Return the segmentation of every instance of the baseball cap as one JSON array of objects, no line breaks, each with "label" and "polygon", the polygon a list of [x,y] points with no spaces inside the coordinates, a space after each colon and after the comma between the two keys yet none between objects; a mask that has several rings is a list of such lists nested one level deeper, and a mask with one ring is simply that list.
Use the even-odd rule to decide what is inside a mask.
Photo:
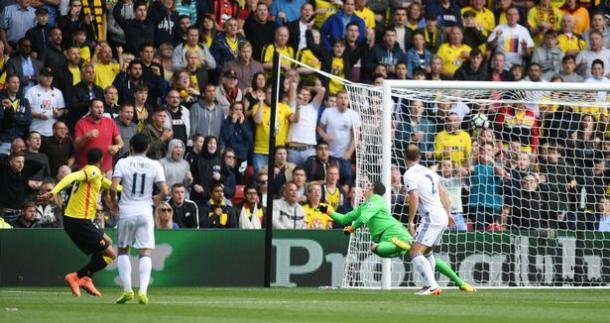
[{"label": "baseball cap", "polygon": [[238,78],[237,73],[233,70],[228,70],[223,73],[223,77],[230,78]]}]

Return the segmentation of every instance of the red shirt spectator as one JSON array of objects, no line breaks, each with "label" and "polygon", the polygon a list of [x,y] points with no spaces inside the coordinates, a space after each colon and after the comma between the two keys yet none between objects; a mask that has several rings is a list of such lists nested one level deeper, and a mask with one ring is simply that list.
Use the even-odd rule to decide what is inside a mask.
[{"label": "red shirt spectator", "polygon": [[104,173],[108,172],[112,170],[112,155],[116,154],[123,146],[123,142],[115,122],[111,119],[103,116],[104,106],[102,101],[97,99],[92,101],[90,105],[89,114],[78,121],[75,127],[75,144],[77,152],[77,161],[79,168],[86,164],[86,156],[88,151],[93,148],[100,148],[104,153],[101,169]]}]

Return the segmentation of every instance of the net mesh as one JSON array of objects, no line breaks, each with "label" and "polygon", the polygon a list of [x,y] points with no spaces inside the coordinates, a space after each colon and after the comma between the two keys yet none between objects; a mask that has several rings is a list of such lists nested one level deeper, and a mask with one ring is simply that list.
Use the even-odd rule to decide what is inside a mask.
[{"label": "net mesh", "polygon": [[[421,163],[438,171],[451,197],[453,214],[457,221],[457,226],[445,234],[441,246],[435,249],[436,257],[448,263],[462,279],[476,286],[590,286],[605,285],[609,282],[610,250],[607,245],[610,241],[610,204],[608,197],[610,178],[610,130],[608,126],[609,93],[594,85],[582,91],[564,90],[561,83],[553,90],[490,90],[402,87],[392,89],[391,156],[383,156],[382,88],[342,81],[351,101],[349,106],[359,114],[363,125],[356,130],[356,186],[362,191],[371,181],[382,181],[382,164],[390,158],[392,165],[392,193],[392,212],[397,219],[406,223],[408,210],[405,204],[406,193],[401,179],[405,171],[404,149],[410,142],[417,143],[421,151]],[[366,229],[351,235],[342,287],[376,288],[381,286],[381,259],[370,251],[371,240]],[[391,287],[419,286],[419,277],[412,271],[408,259],[392,259]],[[441,286],[456,284],[437,274]],[[322,71],[315,71],[321,77],[338,79]]]}]

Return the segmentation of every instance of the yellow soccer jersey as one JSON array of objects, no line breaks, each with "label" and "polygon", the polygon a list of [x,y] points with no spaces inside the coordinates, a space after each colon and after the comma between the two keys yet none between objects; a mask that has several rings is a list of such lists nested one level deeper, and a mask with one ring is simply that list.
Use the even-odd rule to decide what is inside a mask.
[{"label": "yellow soccer jersey", "polygon": [[359,10],[355,9],[354,12],[359,18],[363,19],[365,23],[365,27],[368,29],[375,29],[376,24],[375,21],[375,14],[368,8],[365,7],[361,10]]},{"label": "yellow soccer jersey", "polygon": [[557,39],[558,41],[558,47],[565,53],[569,52],[574,50],[579,51],[586,49],[586,42],[579,36],[575,34],[568,36],[565,34],[560,34]]},{"label": "yellow soccer jersey", "polygon": [[454,162],[461,164],[471,155],[472,145],[470,135],[465,131],[461,130],[456,134],[451,134],[446,131],[442,131],[436,135],[434,144],[435,146],[435,154],[437,159],[443,158],[444,151],[449,150],[450,159]]},{"label": "yellow soccer jersey", "polygon": [[484,7],[483,10],[479,11],[470,6],[468,6],[461,9],[461,14],[469,10],[475,12],[475,22],[483,28],[482,32],[486,37],[492,31],[493,31],[496,26],[494,13],[490,10]]},{"label": "yellow soccer jersey", "polygon": [[315,0],[315,8],[318,9],[327,9],[326,13],[321,14],[317,14],[315,17],[315,26],[317,30],[321,29],[324,23],[328,17],[336,13],[339,8],[337,5],[331,3],[331,2],[323,0]]},{"label": "yellow soccer jersey", "polygon": [[[540,7],[533,7],[528,11],[527,18],[527,23],[530,29],[535,28],[538,24],[542,22],[546,22],[551,24],[553,30],[558,31],[560,30],[560,24],[561,14],[559,9],[550,7],[548,10],[541,9]],[[542,32],[540,34],[533,38],[537,46],[541,44],[543,36]]]},{"label": "yellow soccer jersey", "polygon": [[462,55],[462,52],[470,53],[471,47],[463,43],[460,47],[453,46],[448,43],[444,43],[438,48],[437,55],[443,60],[442,71],[443,73],[449,75],[453,75],[455,72],[462,64],[465,59]]},{"label": "yellow soccer jersey", "polygon": [[[294,59],[294,52],[293,48],[289,46],[285,46],[284,48],[278,48],[273,44],[269,44],[263,49],[262,54],[262,63],[268,63],[273,61],[274,49],[278,51],[278,53],[289,57]],[[281,65],[287,67],[291,67],[292,64],[287,59],[281,59],[280,62]],[[281,68],[281,75],[285,71]],[[271,72],[268,72],[269,77]]]},{"label": "yellow soccer jersey", "polygon": [[[331,73],[341,78],[345,78],[344,67],[344,62],[343,58],[339,57],[333,57],[331,64]],[[344,86],[342,81],[335,79],[330,79],[329,86],[329,94],[334,95],[340,91],[344,90]]]},{"label": "yellow soccer jersey", "polygon": [[334,192],[331,193],[324,185],[324,198],[326,203],[330,206],[335,209],[339,207],[342,204],[343,200],[342,202],[341,190],[337,187],[336,187]]},{"label": "yellow soccer jersey", "polygon": [[333,222],[332,218],[330,218],[327,214],[323,213],[315,208],[311,207],[308,203],[303,206],[305,213],[305,219],[308,229],[328,229],[332,228]]},{"label": "yellow soccer jersey", "polygon": [[[265,103],[263,103],[263,120],[261,124],[255,125],[255,130],[254,153],[261,154],[269,154],[269,140],[270,128],[271,108]],[[288,136],[288,132],[290,124],[289,122],[289,118],[293,113],[291,108],[287,105],[283,103],[278,103],[277,108],[277,114],[276,121],[278,126],[276,129],[276,138],[275,142],[276,146],[282,146],[286,144],[286,140]],[[253,115],[255,115],[260,107],[258,103],[256,103],[253,109]]]},{"label": "yellow soccer jersey", "polygon": [[105,89],[113,84],[115,77],[119,74],[120,70],[119,64],[115,62],[111,62],[110,64],[103,64],[99,62],[94,66],[95,78],[95,84],[103,89]]},{"label": "yellow soccer jersey", "polygon": [[102,172],[98,167],[91,165],[86,165],[80,170],[65,177],[56,185],[52,191],[53,195],[57,195],[62,190],[72,183],[72,192],[65,211],[65,215],[73,218],[86,219],[94,218],[96,214],[98,195],[102,188],[109,189],[111,185],[111,181],[103,176]]}]

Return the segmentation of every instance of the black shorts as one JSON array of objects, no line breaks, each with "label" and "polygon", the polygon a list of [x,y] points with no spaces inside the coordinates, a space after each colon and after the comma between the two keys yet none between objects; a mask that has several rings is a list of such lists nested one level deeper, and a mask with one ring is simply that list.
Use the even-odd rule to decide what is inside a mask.
[{"label": "black shorts", "polygon": [[108,247],[107,243],[104,239],[104,233],[94,222],[88,219],[81,219],[65,216],[64,215],[63,222],[65,231],[78,248],[88,255],[94,253],[103,251]]}]

